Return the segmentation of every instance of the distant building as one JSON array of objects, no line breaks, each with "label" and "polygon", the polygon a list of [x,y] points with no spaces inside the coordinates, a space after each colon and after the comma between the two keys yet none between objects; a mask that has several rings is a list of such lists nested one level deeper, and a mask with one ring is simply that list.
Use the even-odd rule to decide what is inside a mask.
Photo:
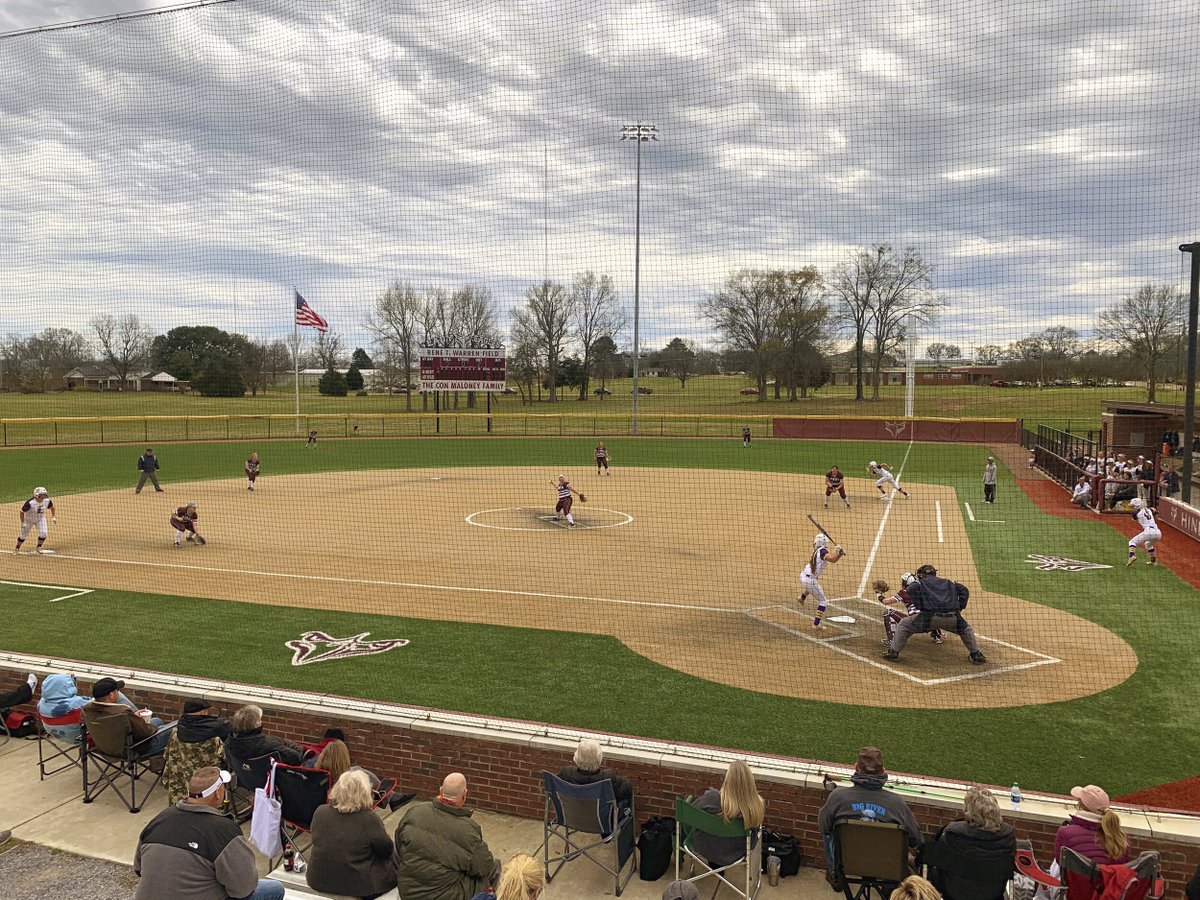
[{"label": "distant building", "polygon": [[169,373],[161,372],[155,374],[148,370],[131,373],[126,379],[124,384],[104,366],[96,365],[86,365],[75,368],[63,376],[68,390],[125,391],[152,391],[165,392],[187,390],[188,382],[179,380]]},{"label": "distant building", "polygon": [[[999,366],[947,366],[946,367],[933,370],[916,370],[915,375],[915,384],[919,386],[956,385],[967,385],[988,386],[996,377]],[[901,366],[885,366],[880,373],[882,386],[904,386],[907,379],[905,368]],[[844,386],[855,384],[855,372],[853,368],[842,365],[833,369],[830,382],[835,385]],[[874,382],[874,373],[864,365],[863,372],[863,384],[870,387]]]}]

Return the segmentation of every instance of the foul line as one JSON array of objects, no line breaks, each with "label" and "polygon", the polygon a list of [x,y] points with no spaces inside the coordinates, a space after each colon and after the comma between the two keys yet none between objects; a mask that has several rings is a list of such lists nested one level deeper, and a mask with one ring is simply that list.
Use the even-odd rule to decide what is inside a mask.
[{"label": "foul line", "polygon": [[628,606],[636,606],[735,614],[742,615],[743,609],[651,601],[646,601],[493,588],[403,582],[262,571],[180,564],[158,563],[146,561],[88,557],[57,554],[52,558],[57,559],[161,569],[195,571],[342,584],[355,584],[382,587],[395,587],[435,591],[491,594],[561,600],[586,601]]},{"label": "foul line", "polygon": [[940,501],[935,500],[935,506],[936,526],[938,542],[941,543],[945,543],[944,536]]},{"label": "foul line", "polygon": [[968,517],[970,521],[974,522],[976,519],[969,503],[964,501],[964,507]]},{"label": "foul line", "polygon": [[1005,520],[977,519],[976,518],[969,503],[964,501],[964,506],[968,517],[971,522],[979,522],[997,524],[1005,524]]},{"label": "foul line", "polygon": [[[881,542],[884,531],[894,503],[895,491],[890,498],[878,528],[873,544],[866,560],[863,573],[856,593],[861,596],[865,590],[870,573]],[[897,484],[902,475],[911,451],[914,441],[910,440],[900,467],[896,474]]]},{"label": "foul line", "polygon": [[0,584],[7,585],[66,591],[69,593],[50,599],[48,602],[57,602],[92,593],[94,589],[81,589],[63,586],[9,581],[0,581]]}]

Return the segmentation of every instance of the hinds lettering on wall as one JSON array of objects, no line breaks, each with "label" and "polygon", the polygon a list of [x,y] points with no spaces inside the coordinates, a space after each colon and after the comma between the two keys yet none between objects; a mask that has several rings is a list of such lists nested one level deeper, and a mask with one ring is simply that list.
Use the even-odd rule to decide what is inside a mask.
[{"label": "hinds lettering on wall", "polygon": [[1172,527],[1200,542],[1200,510],[1176,500],[1161,498],[1157,509],[1159,521]]}]

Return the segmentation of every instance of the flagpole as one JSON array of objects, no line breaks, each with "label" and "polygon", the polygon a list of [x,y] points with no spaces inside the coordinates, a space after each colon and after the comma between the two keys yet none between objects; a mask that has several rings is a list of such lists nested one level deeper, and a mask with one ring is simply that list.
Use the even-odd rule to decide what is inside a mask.
[{"label": "flagpole", "polygon": [[299,384],[299,356],[298,327],[296,315],[296,296],[297,292],[293,285],[292,315],[293,323],[293,343],[292,347],[294,363],[294,386],[295,408],[295,436],[300,437],[300,407]]}]

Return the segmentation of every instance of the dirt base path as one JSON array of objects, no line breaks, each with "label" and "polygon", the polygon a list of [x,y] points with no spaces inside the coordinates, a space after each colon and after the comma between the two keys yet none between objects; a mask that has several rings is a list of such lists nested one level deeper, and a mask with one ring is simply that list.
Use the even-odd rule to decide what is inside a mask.
[{"label": "dirt base path", "polygon": [[[981,591],[954,491],[941,486],[909,485],[914,499],[882,502],[869,481],[848,479],[853,508],[822,509],[821,478],[810,476],[686,469],[619,469],[604,478],[585,468],[565,472],[591,502],[574,506],[578,528],[553,521],[552,472],[541,468],[449,468],[267,477],[252,494],[241,480],[170,485],[167,493],[102,492],[59,499],[61,524],[52,533],[53,557],[0,557],[6,575],[62,584],[613,635],[649,659],[702,678],[782,695],[866,705],[947,708],[1055,702],[1099,692],[1129,677],[1137,658],[1122,640],[1091,622],[1041,605]],[[881,576],[896,585],[900,573],[927,561],[973,590],[968,617],[980,635],[989,664],[975,667],[953,635],[941,647],[919,634],[896,663],[883,660],[881,606],[869,597],[868,580]],[[853,616],[855,623],[811,628],[812,607],[799,608],[797,577],[810,554],[815,529],[804,517],[810,510],[848,550],[846,561],[829,567],[823,579],[833,615]],[[208,545],[172,548],[171,508],[196,499]]]}]

